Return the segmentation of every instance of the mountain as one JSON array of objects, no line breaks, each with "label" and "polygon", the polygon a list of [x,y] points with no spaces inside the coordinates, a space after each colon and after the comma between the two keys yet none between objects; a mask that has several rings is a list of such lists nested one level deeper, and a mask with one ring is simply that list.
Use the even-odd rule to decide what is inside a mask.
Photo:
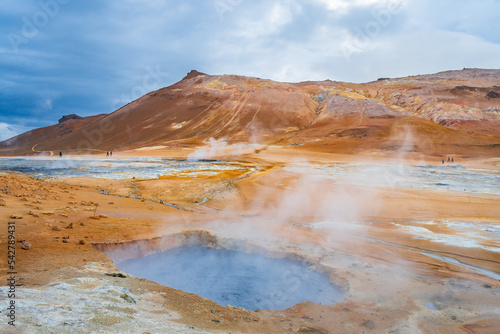
[{"label": "mountain", "polygon": [[465,69],[458,71],[452,71],[402,78],[382,78],[373,82],[361,84],[330,81],[286,83],[257,78],[234,75],[210,75],[193,71],[176,84],[147,94],[110,114],[81,118],[75,115],[63,117],[59,124],[30,131],[0,143],[0,155],[14,155],[56,151],[79,153],[131,149],[160,145],[172,147],[190,147],[203,144],[209,137],[224,138],[230,142],[244,142],[300,146],[307,149],[336,152],[355,152],[359,150],[397,150],[410,133],[414,143],[407,149],[429,154],[437,154],[452,147],[464,154],[486,153],[498,155],[500,147],[500,70]]}]

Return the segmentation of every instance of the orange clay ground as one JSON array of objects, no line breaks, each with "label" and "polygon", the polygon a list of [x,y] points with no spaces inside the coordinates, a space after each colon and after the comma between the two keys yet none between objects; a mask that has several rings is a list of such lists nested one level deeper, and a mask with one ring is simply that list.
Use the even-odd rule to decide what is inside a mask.
[{"label": "orange clay ground", "polygon": [[[173,177],[148,180],[61,179],[54,181],[41,181],[21,174],[5,173],[0,175],[0,202],[1,278],[4,285],[7,278],[7,223],[15,221],[16,231],[17,310],[16,329],[6,325],[4,314],[1,325],[4,333],[339,333],[500,333],[500,245],[497,239],[484,238],[478,245],[465,247],[460,244],[468,236],[452,227],[450,221],[500,229],[500,204],[498,195],[444,192],[387,186],[383,188],[334,182],[285,168],[291,163],[314,163],[319,165],[338,162],[367,161],[371,164],[394,163],[383,157],[338,155],[275,147],[225,159],[243,161],[249,165],[248,173],[221,173],[216,177]],[[122,259],[140,256],[192,242],[213,247],[234,248],[236,244],[247,251],[264,248],[272,256],[286,256],[306,261],[318,270],[329,273],[332,281],[344,288],[345,296],[339,304],[329,306],[306,302],[281,311],[248,311],[237,307],[221,305],[195,295],[172,289],[139,277],[121,277],[110,258],[102,251],[113,252]],[[142,150],[116,153],[117,157],[134,156],[186,157],[188,152],[181,150]],[[461,160],[461,165],[499,172],[499,159]],[[7,304],[7,287],[3,286],[0,296],[3,314]],[[21,240],[31,243],[31,250],[22,250]],[[434,157],[428,164],[441,164]],[[411,157],[402,163],[416,163]],[[102,189],[117,196],[101,194]],[[177,208],[160,203],[176,204]],[[129,197],[131,190],[137,198]]]}]

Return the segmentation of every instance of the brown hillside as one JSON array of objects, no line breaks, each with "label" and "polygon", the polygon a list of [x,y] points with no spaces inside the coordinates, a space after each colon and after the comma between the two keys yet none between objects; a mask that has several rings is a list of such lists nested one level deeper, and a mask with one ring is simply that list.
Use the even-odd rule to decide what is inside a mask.
[{"label": "brown hillside", "polygon": [[101,151],[132,149],[154,145],[183,146],[200,145],[210,137],[226,139],[230,142],[242,142],[302,146],[309,149],[325,151],[353,152],[359,150],[391,150],[397,147],[392,141],[403,140],[408,132],[418,141],[429,143],[425,153],[437,154],[451,145],[464,154],[472,154],[482,150],[489,154],[498,154],[500,142],[500,99],[496,95],[500,90],[500,70],[466,69],[421,76],[380,80],[365,84],[356,84],[330,81],[293,83],[282,83],[263,79],[230,75],[215,76],[192,71],[178,83],[147,94],[110,114],[81,119],[70,119],[51,127],[37,129],[0,143],[0,155],[33,154],[34,150],[38,152],[62,151],[70,153],[89,153]]}]

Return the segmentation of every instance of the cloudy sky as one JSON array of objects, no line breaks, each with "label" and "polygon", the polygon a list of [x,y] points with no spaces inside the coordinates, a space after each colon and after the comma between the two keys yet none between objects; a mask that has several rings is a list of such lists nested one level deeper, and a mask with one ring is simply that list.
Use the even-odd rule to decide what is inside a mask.
[{"label": "cloudy sky", "polygon": [[119,1],[85,0],[2,0],[0,21],[0,140],[33,128],[54,124],[63,115],[74,113],[84,116],[111,112],[147,92],[178,82],[191,68],[210,74],[238,74],[284,81],[321,80],[326,79],[366,83],[381,77],[392,77],[431,73],[466,67],[500,68],[500,0],[205,0],[123,0]]}]

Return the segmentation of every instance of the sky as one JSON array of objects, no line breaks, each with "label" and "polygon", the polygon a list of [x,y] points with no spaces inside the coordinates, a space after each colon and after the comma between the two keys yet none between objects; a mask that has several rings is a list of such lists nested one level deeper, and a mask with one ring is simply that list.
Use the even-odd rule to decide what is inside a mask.
[{"label": "sky", "polygon": [[237,74],[290,82],[325,79],[354,82],[369,82],[381,77],[401,77],[464,68],[500,68],[500,0],[182,0],[123,0],[119,1],[85,0],[1,0],[0,27],[0,141],[31,129],[55,124],[62,115],[75,114],[86,116],[111,112],[146,93],[172,84],[182,79],[192,69],[209,74]]}]

